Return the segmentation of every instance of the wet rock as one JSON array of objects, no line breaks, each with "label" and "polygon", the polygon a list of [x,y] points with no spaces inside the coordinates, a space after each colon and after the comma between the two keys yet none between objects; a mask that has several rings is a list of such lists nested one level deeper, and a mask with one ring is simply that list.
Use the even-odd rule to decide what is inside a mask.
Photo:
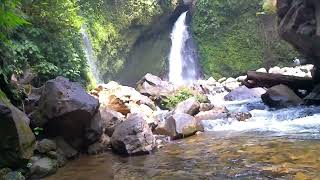
[{"label": "wet rock", "polygon": [[178,104],[175,109],[174,112],[175,113],[185,113],[190,115],[194,115],[199,112],[200,104],[196,98],[194,97],[192,97],[188,99],[179,103]]},{"label": "wet rock", "polygon": [[168,82],[162,80],[158,77],[148,73],[137,83],[137,88],[140,93],[149,96],[155,96],[153,97],[162,96],[168,96],[174,92],[174,86]]},{"label": "wet rock", "polygon": [[34,156],[31,160],[31,164],[30,171],[32,178],[42,178],[55,173],[57,171],[58,167],[58,162],[55,160],[48,158],[49,157]]},{"label": "wet rock", "polygon": [[[9,172],[3,176],[2,175],[3,179],[4,180],[25,180],[25,178],[22,174],[21,172],[15,171],[11,171],[13,172]],[[0,175],[0,179],[2,180],[1,177]]]},{"label": "wet rock", "polygon": [[208,120],[213,120],[227,117],[228,110],[226,108],[222,107],[223,108],[219,107],[214,107],[212,110],[208,111],[201,112],[196,115],[195,118],[197,121]]},{"label": "wet rock", "polygon": [[55,137],[55,141],[57,145],[58,150],[56,151],[61,154],[66,158],[69,159],[73,159],[77,157],[79,154],[80,153],[71,146],[61,137],[57,137],[56,139]]},{"label": "wet rock", "polygon": [[42,127],[45,125],[48,133],[53,136],[61,136],[65,138],[68,142],[72,144],[77,148],[82,148],[83,144],[88,144],[86,136],[85,131],[97,131],[97,134],[99,134],[100,129],[91,129],[92,120],[98,109],[99,105],[98,100],[86,93],[83,87],[81,87],[79,83],[71,82],[67,79],[63,77],[56,77],[58,78],[46,82],[40,99],[38,112],[41,118],[33,122],[33,127]]},{"label": "wet rock", "polygon": [[214,105],[210,103],[200,103],[200,106],[199,111],[208,111],[214,108]]},{"label": "wet rock", "polygon": [[155,147],[155,139],[153,136],[152,132],[143,116],[136,114],[135,115],[131,115],[128,119],[116,127],[114,132],[111,138],[111,142],[112,148],[115,152],[122,154],[130,154],[128,155],[143,154],[148,153],[154,149]]},{"label": "wet rock", "polygon": [[110,141],[110,137],[106,136],[107,135],[102,135],[101,139],[97,142],[93,144],[88,147],[88,154],[92,155],[101,153],[106,151],[110,149],[111,146]]},{"label": "wet rock", "polygon": [[241,86],[228,93],[224,98],[225,100],[230,101],[236,101],[250,99],[256,98],[260,98],[262,94],[266,93],[266,90],[262,88],[254,88],[250,89],[245,86]]},{"label": "wet rock", "polygon": [[277,85],[267,90],[267,92],[261,96],[263,102],[267,105],[271,107],[280,108],[284,107],[300,105],[303,104],[303,100],[295,94],[295,92],[288,87],[284,85]]},{"label": "wet rock", "polygon": [[246,120],[251,118],[253,116],[248,112],[237,112],[239,113],[231,114],[230,117],[237,120],[238,121],[246,121]]},{"label": "wet rock", "polygon": [[47,153],[47,152],[56,150],[57,147],[55,142],[52,140],[46,139],[44,139],[38,142],[37,143],[36,150],[41,153]]},{"label": "wet rock", "polygon": [[24,165],[31,157],[35,148],[35,137],[28,125],[29,120],[27,116],[17,108],[13,106],[1,91],[0,92],[0,152],[0,168],[4,167],[17,168]]},{"label": "wet rock", "polygon": [[104,133],[111,137],[113,133],[116,126],[120,124],[125,120],[125,116],[124,115],[120,113],[104,107],[100,107],[100,111],[102,123],[102,125]]},{"label": "wet rock", "polygon": [[157,126],[153,132],[155,134],[159,135],[163,135],[172,137],[176,137],[178,135],[176,131],[176,123],[174,118],[167,118],[163,121],[159,122]]},{"label": "wet rock", "polygon": [[181,113],[177,113],[169,117],[167,121],[169,122],[173,122],[175,123],[176,131],[176,136],[171,137],[175,139],[177,138],[184,137],[185,137],[193,135],[198,131],[202,131],[204,130],[203,127],[200,122],[195,119],[195,118],[188,114]]}]

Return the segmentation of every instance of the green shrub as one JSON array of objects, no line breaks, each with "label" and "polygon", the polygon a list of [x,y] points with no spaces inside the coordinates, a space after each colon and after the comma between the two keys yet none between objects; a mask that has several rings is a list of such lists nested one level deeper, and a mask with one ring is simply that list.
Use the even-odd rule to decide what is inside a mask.
[{"label": "green shrub", "polygon": [[182,88],[178,90],[177,90],[173,95],[169,96],[162,100],[161,105],[162,108],[172,110],[181,102],[182,102],[192,97],[194,97],[201,103],[208,102],[208,100],[207,96],[204,95],[190,89],[186,88]]}]

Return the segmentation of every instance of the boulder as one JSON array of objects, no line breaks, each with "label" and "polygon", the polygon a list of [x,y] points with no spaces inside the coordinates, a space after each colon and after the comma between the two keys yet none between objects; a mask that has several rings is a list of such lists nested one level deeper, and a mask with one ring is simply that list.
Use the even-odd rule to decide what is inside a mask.
[{"label": "boulder", "polygon": [[57,160],[54,160],[47,157],[35,156],[31,158],[31,165],[30,170],[31,176],[33,179],[46,177],[46,176],[54,174],[58,169],[58,164]]},{"label": "boulder", "polygon": [[148,73],[139,81],[137,83],[137,89],[140,93],[145,95],[148,96],[158,97],[159,96],[168,96],[174,92],[174,85],[169,83],[169,82],[161,80],[160,78],[154,75]]},{"label": "boulder", "polygon": [[111,137],[113,133],[116,126],[120,124],[125,120],[125,116],[124,115],[120,113],[104,107],[100,107],[100,110],[102,125],[104,133]]},{"label": "boulder", "polygon": [[182,113],[177,113],[171,116],[170,116],[167,122],[175,122],[176,132],[178,134],[174,137],[173,138],[185,137],[193,135],[197,132],[199,131],[203,131],[204,130],[202,125],[201,124],[199,120],[198,122],[195,118],[188,114]]},{"label": "boulder", "polygon": [[215,107],[209,111],[199,112],[195,117],[195,118],[197,121],[208,120],[213,120],[227,117],[228,115],[228,110],[226,108],[222,107]]},{"label": "boulder", "polygon": [[143,116],[137,114],[133,114],[125,121],[116,127],[113,134],[111,138],[111,143],[113,151],[118,153],[121,154],[130,154],[128,155],[143,154],[148,153],[154,149],[156,144],[155,143],[155,139],[153,136],[152,132]]},{"label": "boulder", "polygon": [[214,108],[214,105],[210,103],[200,103],[200,106],[199,111],[208,111]]},{"label": "boulder", "polygon": [[41,153],[46,153],[50,151],[55,151],[57,148],[56,143],[52,140],[46,139],[44,139],[38,142],[37,143],[36,150]]},{"label": "boulder", "polygon": [[35,119],[33,123],[33,127],[43,127],[44,125],[49,135],[54,136],[61,136],[65,138],[68,142],[72,144],[77,148],[82,148],[83,145],[88,144],[85,131],[94,131],[98,134],[102,132],[100,128],[96,129],[92,129],[92,122],[93,118],[98,110],[99,104],[98,100],[86,93],[84,89],[80,84],[70,81],[66,78],[62,77],[58,77],[55,79],[47,81],[45,85],[39,102],[38,117],[40,119]]},{"label": "boulder", "polygon": [[266,90],[262,88],[254,88],[250,89],[245,86],[240,86],[229,93],[223,98],[227,101],[235,101],[251,99],[256,98],[260,98],[262,94],[266,93]]},{"label": "boulder", "polygon": [[303,100],[298,96],[295,93],[295,92],[288,87],[284,85],[277,85],[267,90],[267,92],[261,96],[263,102],[267,105],[271,107],[280,108],[284,107],[300,105],[303,104]]},{"label": "boulder", "polygon": [[163,121],[158,124],[154,131],[154,134],[161,135],[163,135],[171,137],[171,139],[177,139],[190,136],[195,134],[195,133],[199,131],[203,131],[203,126],[195,118],[188,114],[182,113],[178,113],[171,115],[168,117]]},{"label": "boulder", "polygon": [[14,168],[18,168],[26,164],[33,154],[35,147],[35,137],[33,133],[28,124],[30,120],[24,113],[17,108],[12,105],[6,97],[2,91],[0,91],[0,152],[0,168],[7,167]]},{"label": "boulder", "polygon": [[185,113],[190,115],[194,115],[198,113],[199,112],[200,104],[196,98],[194,97],[192,97],[188,99],[177,104],[176,109],[175,107],[174,113]]}]

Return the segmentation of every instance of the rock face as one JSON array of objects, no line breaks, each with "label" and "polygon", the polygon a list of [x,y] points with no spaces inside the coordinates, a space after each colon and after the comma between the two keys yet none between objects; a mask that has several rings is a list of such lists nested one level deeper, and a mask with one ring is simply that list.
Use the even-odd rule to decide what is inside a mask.
[{"label": "rock face", "polygon": [[35,137],[28,124],[29,120],[27,116],[22,112],[11,104],[4,94],[0,90],[0,152],[0,168],[4,167],[17,168],[25,164],[31,157],[35,148]]},{"label": "rock face", "polygon": [[192,97],[188,99],[177,104],[176,108],[174,112],[175,113],[183,113],[191,115],[194,115],[198,113],[199,112],[200,104],[196,98],[194,97]]},{"label": "rock face", "polygon": [[41,127],[45,126],[50,135],[55,136],[61,136],[65,138],[69,143],[73,144],[77,148],[79,148],[88,142],[85,141],[94,141],[93,139],[88,140],[88,136],[92,137],[91,136],[92,131],[96,132],[96,133],[101,135],[103,129],[96,127],[98,129],[92,129],[92,120],[98,109],[99,105],[98,100],[86,93],[86,91],[77,83],[71,82],[67,79],[62,77],[56,77],[58,78],[48,81],[45,85],[43,91],[39,104],[38,114],[39,114],[38,118],[33,122],[33,126],[37,126]]},{"label": "rock face", "polygon": [[266,93],[261,96],[263,97],[261,97],[264,103],[271,107],[275,107],[278,108],[292,106],[303,104],[303,100],[294,93],[291,89],[284,85],[278,85],[268,89]]},{"label": "rock face", "polygon": [[320,63],[319,59],[320,55],[320,1],[314,0],[277,0],[277,6],[278,10],[277,12],[279,19],[279,30],[280,36],[291,44],[304,56],[311,62],[309,63],[314,63],[317,68],[319,68]]},{"label": "rock face", "polygon": [[199,131],[203,131],[203,127],[200,122],[195,119],[195,118],[188,114],[182,113],[177,113],[168,117],[162,122],[159,123],[154,132],[155,134],[162,135],[170,136],[172,139],[176,139],[186,137],[193,135],[197,132]]},{"label": "rock face", "polygon": [[228,93],[224,98],[225,100],[230,101],[243,100],[256,98],[260,98],[262,94],[263,94],[267,91],[265,89],[261,88],[254,88],[250,89],[245,86],[241,86]]},{"label": "rock face", "polygon": [[171,94],[174,90],[174,86],[168,82],[167,81],[163,81],[158,77],[148,73],[137,83],[137,88],[140,93],[149,96],[157,97],[160,96],[167,96]]},{"label": "rock face", "polygon": [[114,132],[111,138],[111,141],[112,149],[116,152],[120,154],[130,154],[128,155],[143,154],[148,153],[154,149],[156,145],[155,143],[155,139],[152,133],[152,132],[143,116],[137,114],[133,114],[125,121],[116,127]]}]

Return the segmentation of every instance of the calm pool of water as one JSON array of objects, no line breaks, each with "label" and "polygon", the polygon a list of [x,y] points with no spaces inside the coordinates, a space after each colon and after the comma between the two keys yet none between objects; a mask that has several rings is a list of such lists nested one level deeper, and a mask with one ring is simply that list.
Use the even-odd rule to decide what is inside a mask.
[{"label": "calm pool of water", "polygon": [[149,155],[144,156],[124,157],[118,156],[111,153],[107,153],[95,156],[83,156],[79,159],[68,163],[66,167],[59,169],[58,173],[46,179],[49,180],[88,180],[129,179],[135,180],[144,179],[160,179],[169,180],[181,179],[185,180],[190,179],[320,179],[320,140],[316,138],[305,138],[299,135],[281,136],[277,137],[270,134],[258,132],[243,133],[219,132],[206,133],[170,143],[163,148]]}]

